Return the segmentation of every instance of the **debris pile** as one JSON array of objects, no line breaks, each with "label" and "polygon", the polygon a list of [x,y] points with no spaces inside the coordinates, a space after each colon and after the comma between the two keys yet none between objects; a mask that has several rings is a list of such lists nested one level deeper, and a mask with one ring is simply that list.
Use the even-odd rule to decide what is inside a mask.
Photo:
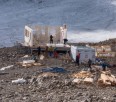
[{"label": "debris pile", "polygon": [[[81,71],[81,72],[73,74],[72,77],[74,78],[73,82],[75,83],[79,83],[78,84],[83,82],[84,83],[93,83],[96,76],[95,75],[95,74],[90,73],[92,72],[85,71]],[[98,85],[103,85],[108,86],[106,85],[115,86],[116,84],[116,77],[113,75],[112,75],[110,71],[101,71],[100,77],[99,77],[97,81]]]},{"label": "debris pile", "polygon": [[[42,66],[43,64],[42,65],[39,61],[38,63],[38,58],[37,58],[34,56],[30,57],[32,56],[26,55],[21,58],[20,59],[18,63],[19,64],[24,67],[38,66]],[[44,56],[42,55],[40,55],[40,58],[39,58],[41,62],[44,58]]]},{"label": "debris pile", "polygon": [[116,77],[113,75],[112,75],[110,71],[102,71],[101,74],[100,78],[98,80],[98,84],[101,85],[116,85]]},{"label": "debris pile", "polygon": [[81,71],[81,72],[73,74],[72,77],[74,78],[73,82],[78,83],[78,84],[82,82],[87,83],[93,83],[93,74],[91,72],[87,71]]},{"label": "debris pile", "polygon": [[25,60],[22,62],[21,62],[16,63],[22,66],[28,68],[26,67],[36,66],[40,66],[45,65],[38,62],[33,61],[35,60]]},{"label": "debris pile", "polygon": [[9,65],[11,66],[4,67],[0,69],[0,71],[1,71],[12,68],[14,65]]},{"label": "debris pile", "polygon": [[12,83],[18,84],[22,84],[26,82],[26,80],[22,78],[18,78],[17,80],[12,80]]},{"label": "debris pile", "polygon": [[91,73],[88,71],[81,71],[81,72],[73,74],[72,76],[76,78],[83,78],[81,79],[85,78],[92,77],[92,73]]},{"label": "debris pile", "polygon": [[50,68],[44,68],[43,67],[42,72],[46,72],[59,73],[64,73],[68,71],[63,68],[56,67],[52,67]]},{"label": "debris pile", "polygon": [[[23,63],[20,64],[24,67],[25,67],[38,66],[42,66],[43,64],[35,62],[34,60],[27,60],[26,62],[25,60],[26,64],[25,62],[24,64],[24,60]],[[27,62],[28,62],[29,63],[27,63]]]}]

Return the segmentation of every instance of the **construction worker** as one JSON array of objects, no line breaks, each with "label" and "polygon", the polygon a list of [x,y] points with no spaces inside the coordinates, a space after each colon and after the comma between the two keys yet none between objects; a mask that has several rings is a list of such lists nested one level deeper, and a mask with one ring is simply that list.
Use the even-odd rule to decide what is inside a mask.
[{"label": "construction worker", "polygon": [[80,61],[80,53],[78,52],[76,56],[76,63],[79,67]]},{"label": "construction worker", "polygon": [[90,69],[91,71],[92,60],[90,58],[88,61],[88,66]]},{"label": "construction worker", "polygon": [[50,35],[50,43],[53,43],[53,37],[54,36]]},{"label": "construction worker", "polygon": [[102,65],[103,72],[104,71],[106,71],[107,63],[106,64],[105,60],[103,60],[101,65]]},{"label": "construction worker", "polygon": [[54,51],[54,58],[58,58],[57,48],[55,46]]},{"label": "construction worker", "polygon": [[66,44],[68,40],[66,39],[64,39],[64,44]]},{"label": "construction worker", "polygon": [[51,45],[48,49],[50,57],[52,57],[53,53],[54,50],[52,46]]},{"label": "construction worker", "polygon": [[37,48],[38,52],[38,57],[41,53],[41,47],[40,46]]}]

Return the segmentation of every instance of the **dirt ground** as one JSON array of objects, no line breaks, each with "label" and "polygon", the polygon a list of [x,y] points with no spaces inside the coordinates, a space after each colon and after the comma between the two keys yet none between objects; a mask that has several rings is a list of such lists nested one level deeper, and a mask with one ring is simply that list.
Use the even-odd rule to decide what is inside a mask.
[{"label": "dirt ground", "polygon": [[[104,87],[98,86],[96,83],[92,84],[78,84],[72,83],[72,79],[71,74],[77,72],[81,71],[83,69],[82,65],[81,67],[74,66],[76,65],[72,62],[65,63],[60,59],[48,58],[44,60],[46,61],[40,62],[45,64],[42,66],[34,66],[27,68],[20,66],[22,65],[17,64],[18,60],[23,56],[28,53],[23,50],[21,52],[21,49],[14,47],[10,47],[12,48],[1,48],[0,51],[0,68],[5,67],[10,65],[14,65],[13,67],[0,72],[0,102],[116,102],[116,87],[112,86]],[[67,70],[69,72],[65,73],[54,73],[53,76],[45,77],[42,76],[42,68],[44,68],[55,67],[53,66],[61,67]],[[12,80],[15,80],[19,78],[24,78],[26,81],[26,83],[22,84],[18,84],[12,83]],[[112,73],[115,75],[116,75],[116,68],[111,68]],[[20,54],[19,52],[20,49]]]}]

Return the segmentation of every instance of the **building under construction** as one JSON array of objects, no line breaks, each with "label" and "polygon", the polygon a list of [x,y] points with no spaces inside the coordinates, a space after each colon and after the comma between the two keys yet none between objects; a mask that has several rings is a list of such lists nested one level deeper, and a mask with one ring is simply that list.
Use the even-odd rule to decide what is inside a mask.
[{"label": "building under construction", "polygon": [[65,24],[63,27],[58,26],[54,27],[56,26],[44,26],[38,25],[36,26],[25,26],[24,35],[24,45],[27,46],[33,47],[34,46],[44,45],[48,43],[49,43],[50,39],[50,35],[54,36],[53,37],[53,43],[56,44],[58,43],[63,44],[65,38],[66,40],[67,38],[67,29]]},{"label": "building under construction", "polygon": [[[45,26],[37,25],[35,26],[25,26],[24,33],[24,46],[30,47],[33,48],[38,48],[36,47],[41,46],[43,48],[47,47],[45,46],[51,47],[49,46],[56,47],[57,47],[58,51],[59,50],[67,51],[70,50],[70,46],[66,44],[64,44],[64,39],[67,40],[67,29],[66,25],[62,26]],[[53,37],[53,42],[51,45],[50,40],[50,35],[54,36]]]}]

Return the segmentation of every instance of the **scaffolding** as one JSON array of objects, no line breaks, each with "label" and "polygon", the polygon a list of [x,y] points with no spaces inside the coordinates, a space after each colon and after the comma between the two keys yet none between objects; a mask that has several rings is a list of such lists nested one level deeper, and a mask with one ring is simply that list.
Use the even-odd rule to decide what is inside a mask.
[{"label": "scaffolding", "polygon": [[53,37],[53,42],[56,43],[63,43],[63,39],[66,39],[63,37],[66,37],[66,30],[67,32],[66,26],[62,27],[58,26],[45,26],[38,25],[34,26],[25,26],[24,37],[25,35],[25,45],[28,46],[35,46],[43,44],[49,43],[50,39],[50,35],[54,36]]}]

